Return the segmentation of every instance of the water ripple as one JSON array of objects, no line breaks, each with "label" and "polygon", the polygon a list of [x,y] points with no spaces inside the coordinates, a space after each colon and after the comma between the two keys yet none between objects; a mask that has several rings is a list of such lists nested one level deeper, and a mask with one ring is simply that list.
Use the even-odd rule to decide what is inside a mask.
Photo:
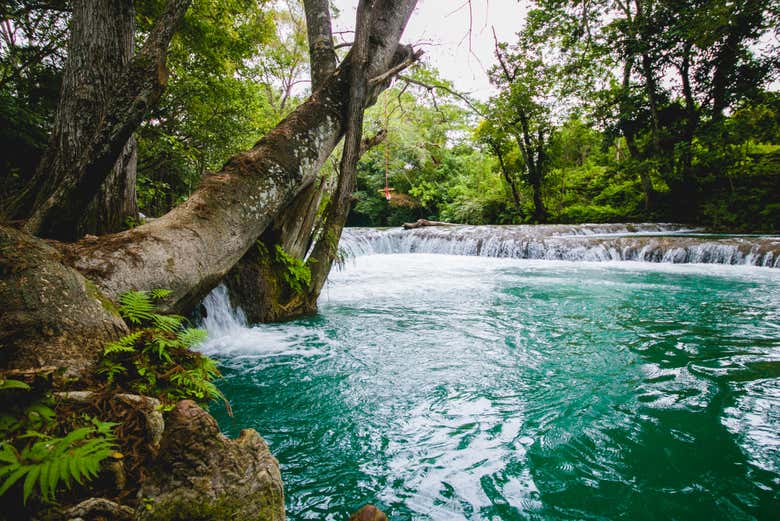
[{"label": "water ripple", "polygon": [[213,338],[203,350],[218,357],[225,369],[224,392],[231,398],[236,418],[219,417],[229,433],[251,425],[265,436],[283,467],[289,519],[342,520],[364,502],[379,504],[394,520],[637,519],[774,519],[780,505],[780,271],[740,267],[548,262],[418,255],[360,257],[330,279],[317,317],[282,325],[250,327],[229,321],[230,313],[212,315]]}]

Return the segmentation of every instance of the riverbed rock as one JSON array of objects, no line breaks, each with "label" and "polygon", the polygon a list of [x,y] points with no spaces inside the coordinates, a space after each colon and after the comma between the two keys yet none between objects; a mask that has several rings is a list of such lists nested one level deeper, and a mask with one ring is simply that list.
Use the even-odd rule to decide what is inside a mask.
[{"label": "riverbed rock", "polygon": [[166,418],[166,427],[155,464],[147,472],[147,478],[141,489],[141,501],[136,516],[139,521],[178,521],[235,520],[280,521],[285,520],[283,486],[277,460],[272,456],[265,442],[255,430],[243,429],[238,439],[232,440],[222,434],[214,418],[192,401],[185,400],[178,403]]},{"label": "riverbed rock", "polygon": [[67,376],[80,376],[90,373],[105,344],[127,333],[127,328],[110,301],[103,296],[96,287],[75,270],[64,265],[61,254],[46,242],[9,227],[0,226],[0,302],[4,303],[0,317],[0,369],[26,369],[54,366],[63,369]]},{"label": "riverbed rock", "polygon": [[350,517],[349,521],[388,521],[386,514],[385,514],[375,506],[369,504],[364,506],[356,512]]}]

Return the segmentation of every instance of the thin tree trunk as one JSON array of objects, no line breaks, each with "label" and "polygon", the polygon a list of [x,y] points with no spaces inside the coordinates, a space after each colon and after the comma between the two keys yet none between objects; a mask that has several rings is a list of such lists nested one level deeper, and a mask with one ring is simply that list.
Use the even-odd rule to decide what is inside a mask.
[{"label": "thin tree trunk", "polygon": [[643,0],[635,0],[636,14],[634,21],[637,28],[634,34],[640,40],[635,42],[644,47],[640,53],[642,72],[645,79],[645,92],[647,97],[650,110],[652,127],[651,126],[653,148],[656,153],[660,153],[660,119],[657,96],[658,88],[655,76],[654,65],[653,60],[646,47],[649,43],[652,37],[647,26],[648,22],[643,4]]},{"label": "thin tree trunk", "polygon": [[684,128],[683,137],[683,147],[680,170],[680,176],[683,183],[688,185],[691,181],[692,152],[692,143],[698,127],[699,121],[698,111],[696,105],[690,80],[690,55],[692,47],[692,42],[686,42],[683,54],[683,58],[680,71],[685,102],[686,123]]},{"label": "thin tree trunk", "polygon": [[[630,78],[634,60],[634,56],[627,56],[624,63],[622,82],[622,91],[620,99],[620,114],[618,123],[625,140],[632,159],[636,160],[640,160],[640,152],[636,142],[636,138],[632,123],[628,115],[629,110],[628,101],[630,93]],[[654,194],[654,188],[650,176],[641,164],[638,173],[644,196],[645,202],[645,210],[650,210],[653,204]]]},{"label": "thin tree trunk", "polygon": [[527,116],[524,112],[520,111],[519,116],[522,136],[514,135],[519,148],[527,170],[528,180],[532,188],[534,205],[533,220],[538,223],[545,223],[549,217],[543,201],[541,186],[544,176],[543,166],[541,163],[544,145],[541,131],[540,129],[538,141],[535,145],[532,140],[529,122]]},{"label": "thin tree trunk", "polygon": [[503,176],[511,191],[513,200],[516,208],[519,212],[521,208],[521,202],[518,189],[514,180],[511,176],[505,164],[503,154],[498,146],[490,145],[499,162],[499,165]]},{"label": "thin tree trunk", "polygon": [[333,72],[337,65],[337,58],[333,44],[331,19],[329,7],[329,0],[304,0],[304,7],[306,19],[308,44],[309,49],[312,91],[320,87]]}]

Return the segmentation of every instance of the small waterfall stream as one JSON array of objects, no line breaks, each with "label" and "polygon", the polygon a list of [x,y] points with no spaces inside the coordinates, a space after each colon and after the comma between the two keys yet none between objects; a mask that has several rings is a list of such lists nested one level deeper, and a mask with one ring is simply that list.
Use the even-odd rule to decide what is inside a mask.
[{"label": "small waterfall stream", "polygon": [[780,267],[780,236],[747,236],[710,234],[678,225],[666,224],[585,224],[579,225],[453,226],[430,227],[411,230],[364,228],[348,228],[344,230],[340,245],[348,256],[401,253],[428,253],[526,259],[581,261],[627,261],[681,263],[702,263]]},{"label": "small waterfall stream", "polygon": [[202,327],[206,329],[212,338],[224,337],[237,334],[247,329],[247,321],[244,313],[241,308],[233,308],[230,303],[227,287],[223,284],[220,284],[207,295],[203,301],[203,305],[206,311],[205,316],[202,320]]}]

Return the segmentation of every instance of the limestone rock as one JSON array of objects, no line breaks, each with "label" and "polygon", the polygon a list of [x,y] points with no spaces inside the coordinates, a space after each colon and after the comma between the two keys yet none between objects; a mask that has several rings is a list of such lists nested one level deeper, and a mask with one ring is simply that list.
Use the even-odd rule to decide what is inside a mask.
[{"label": "limestone rock", "polygon": [[105,344],[127,333],[127,328],[108,300],[101,295],[97,288],[76,271],[64,265],[60,253],[44,241],[11,228],[0,226],[0,302],[4,303],[0,317],[0,369],[25,369],[53,366],[63,368],[68,376],[83,375],[93,366]]},{"label": "limestone rock", "polygon": [[281,521],[285,519],[283,488],[278,463],[271,454],[265,441],[253,429],[243,430],[238,439],[232,440],[222,435],[215,420],[205,411],[192,401],[185,400],[178,403],[166,420],[166,427],[155,465],[148,470],[148,476],[141,490],[141,500],[137,516],[140,521],[180,521],[233,520]]}]

